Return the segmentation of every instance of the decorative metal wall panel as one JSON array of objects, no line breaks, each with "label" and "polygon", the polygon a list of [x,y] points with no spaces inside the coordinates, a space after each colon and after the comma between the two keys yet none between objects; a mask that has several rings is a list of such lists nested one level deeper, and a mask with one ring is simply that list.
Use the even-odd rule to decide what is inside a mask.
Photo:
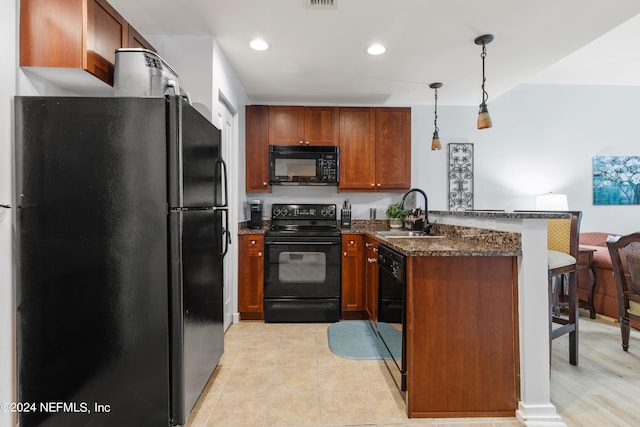
[{"label": "decorative metal wall panel", "polygon": [[449,210],[454,211],[462,211],[473,210],[474,202],[473,173],[473,143],[448,143],[448,157],[449,161],[448,170],[448,176]]}]

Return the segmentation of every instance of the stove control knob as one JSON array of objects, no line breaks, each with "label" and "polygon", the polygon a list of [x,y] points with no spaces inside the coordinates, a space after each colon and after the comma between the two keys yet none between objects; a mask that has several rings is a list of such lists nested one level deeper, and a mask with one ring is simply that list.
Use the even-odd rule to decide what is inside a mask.
[{"label": "stove control knob", "polygon": [[335,207],[333,206],[326,206],[322,208],[321,213],[323,217],[325,217],[330,216],[328,217],[334,216],[335,212]]}]

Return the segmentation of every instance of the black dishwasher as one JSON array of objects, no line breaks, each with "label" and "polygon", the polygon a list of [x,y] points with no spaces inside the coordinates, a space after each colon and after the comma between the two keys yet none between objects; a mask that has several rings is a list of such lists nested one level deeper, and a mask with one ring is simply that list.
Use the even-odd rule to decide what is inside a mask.
[{"label": "black dishwasher", "polygon": [[401,391],[406,391],[406,329],[405,302],[405,256],[381,244],[378,251],[379,274],[378,291],[378,312],[377,333],[380,339],[380,347],[385,358],[385,362]]}]

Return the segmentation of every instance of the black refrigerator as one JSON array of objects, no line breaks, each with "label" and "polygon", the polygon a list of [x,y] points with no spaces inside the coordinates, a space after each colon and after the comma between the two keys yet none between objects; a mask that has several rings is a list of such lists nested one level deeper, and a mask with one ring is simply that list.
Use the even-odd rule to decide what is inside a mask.
[{"label": "black refrigerator", "polygon": [[179,96],[155,98],[15,97],[15,175],[17,215],[16,232],[17,385],[21,427],[126,426],[145,427],[183,425],[223,353],[223,258],[229,245],[226,167],[221,155],[221,132]]}]

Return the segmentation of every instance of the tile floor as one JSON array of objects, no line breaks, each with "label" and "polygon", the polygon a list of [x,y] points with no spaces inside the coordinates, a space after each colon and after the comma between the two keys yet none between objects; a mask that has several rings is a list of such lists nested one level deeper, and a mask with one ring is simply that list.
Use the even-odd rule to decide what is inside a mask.
[{"label": "tile floor", "polygon": [[408,419],[404,402],[382,361],[350,360],[335,355],[328,349],[327,332],[328,324],[271,324],[244,321],[230,326],[225,336],[225,353],[211,380],[195,407],[185,427],[335,427],[352,426],[373,427],[428,426],[519,427],[520,423],[515,418],[445,419]]}]

